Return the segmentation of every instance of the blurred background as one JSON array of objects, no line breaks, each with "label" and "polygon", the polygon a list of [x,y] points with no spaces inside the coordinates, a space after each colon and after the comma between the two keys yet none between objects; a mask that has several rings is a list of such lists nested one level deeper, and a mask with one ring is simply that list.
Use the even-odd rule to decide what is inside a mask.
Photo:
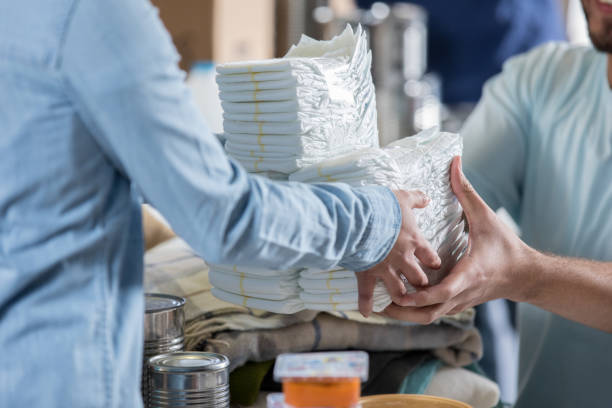
[{"label": "blurred background", "polygon": [[[566,41],[579,44],[589,44],[585,18],[578,0],[415,0],[411,2],[356,0],[153,0],[181,56],[181,68],[188,72],[187,81],[212,131],[222,133],[222,113],[215,81],[215,64],[234,61],[281,57],[305,34],[316,39],[327,40],[340,33],[347,23],[355,26],[360,23],[367,32],[372,52],[372,73],[376,89],[379,135],[382,145],[438,124],[443,130],[458,131],[480,97],[482,87],[487,79],[501,71],[503,63],[509,58],[548,41]],[[478,307],[477,323],[483,336],[485,353],[481,364],[486,373],[500,385],[503,401],[514,402],[517,394],[518,344],[514,306],[502,299]]]},{"label": "blurred background", "polygon": [[368,32],[373,57],[372,70],[376,87],[381,145],[435,125],[451,131],[458,130],[480,96],[483,83],[498,72],[506,59],[547,41],[589,42],[585,20],[578,0],[417,0],[409,2],[358,0],[154,0],[181,56],[181,66],[189,75],[188,81],[213,131],[222,132],[222,118],[214,80],[214,64],[233,61],[282,57],[303,33],[316,39],[329,39],[340,32],[348,22],[352,25],[361,24]]}]

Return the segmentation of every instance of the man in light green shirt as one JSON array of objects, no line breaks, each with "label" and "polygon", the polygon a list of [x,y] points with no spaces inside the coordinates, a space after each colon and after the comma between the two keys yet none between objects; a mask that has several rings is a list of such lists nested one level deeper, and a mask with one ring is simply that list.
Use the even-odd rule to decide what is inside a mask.
[{"label": "man in light green shirt", "polygon": [[[418,292],[402,304],[409,307],[392,306],[387,312],[396,317],[424,322],[497,298],[526,302],[554,313],[549,314],[526,305],[539,319],[533,326],[539,333],[520,333],[527,336],[539,335],[539,349],[521,349],[521,355],[529,354],[530,379],[519,397],[518,406],[591,407],[609,406],[612,400],[610,374],[612,370],[612,336],[604,332],[612,332],[612,0],[582,0],[595,49],[550,43],[509,61],[502,72],[485,85],[482,99],[463,129],[466,172],[483,201],[463,176],[456,160],[452,170],[453,187],[466,213],[470,226],[471,249],[448,278],[439,285]],[[494,209],[505,207],[521,228],[523,241],[503,225],[486,203]]]}]

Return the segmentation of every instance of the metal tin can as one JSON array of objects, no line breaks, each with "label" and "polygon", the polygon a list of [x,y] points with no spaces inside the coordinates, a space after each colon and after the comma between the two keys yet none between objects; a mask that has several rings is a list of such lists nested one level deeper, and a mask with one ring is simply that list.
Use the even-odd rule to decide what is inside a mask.
[{"label": "metal tin can", "polygon": [[229,407],[230,398],[229,393],[229,361],[227,357],[218,353],[195,352],[176,352],[156,356],[149,359],[149,382],[150,386],[149,403],[151,408],[168,408],[192,406],[196,407],[217,408]]},{"label": "metal tin can", "polygon": [[158,355],[183,350],[184,340],[184,312],[183,308],[185,303],[184,299],[180,297],[164,294],[146,293],[145,298],[144,337],[144,349],[141,388],[145,407],[149,406],[148,400],[149,396],[148,371],[148,367],[147,362],[149,358]]}]

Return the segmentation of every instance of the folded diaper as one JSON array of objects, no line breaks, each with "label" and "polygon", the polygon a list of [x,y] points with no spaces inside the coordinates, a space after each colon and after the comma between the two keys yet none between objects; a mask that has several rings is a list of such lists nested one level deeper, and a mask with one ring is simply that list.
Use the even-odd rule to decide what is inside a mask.
[{"label": "folded diaper", "polygon": [[228,140],[225,145],[226,150],[233,155],[250,155],[256,153],[265,153],[270,155],[279,154],[286,156],[296,156],[304,152],[306,147],[300,144],[290,145],[265,145],[262,136],[262,143],[254,145],[243,143],[245,144],[238,143],[233,140]]},{"label": "folded diaper", "polygon": [[232,274],[239,276],[243,274],[247,276],[270,278],[283,277],[289,279],[299,277],[299,269],[292,269],[284,271],[253,267],[245,267],[234,265],[227,265],[209,264],[210,269],[220,272]]},{"label": "folded diaper", "polygon": [[245,274],[236,275],[232,273],[226,273],[212,268],[209,272],[209,278],[211,285],[229,292],[245,296],[253,296],[270,300],[283,300],[298,295],[300,290],[297,283],[297,279],[273,278],[269,278],[255,277],[254,275],[248,276]]},{"label": "folded diaper", "polygon": [[288,79],[284,79],[277,81],[251,81],[223,83],[219,85],[223,92],[228,92],[232,93],[237,92],[249,92],[273,89],[285,89],[295,87],[297,84],[297,80],[290,76]]},{"label": "folded diaper", "polygon": [[252,122],[289,122],[302,121],[307,115],[303,112],[287,112],[259,113],[251,112],[253,113],[241,113],[239,112],[235,113],[225,111],[222,118],[233,121]]},{"label": "folded diaper", "polygon": [[289,176],[290,181],[313,182],[343,182],[355,185],[383,185],[397,189],[402,185],[404,177],[401,170],[393,158],[380,148],[368,148],[334,158],[329,159],[309,167],[303,168]]},{"label": "folded diaper", "polygon": [[210,290],[212,294],[219,299],[235,304],[250,308],[264,310],[281,314],[293,314],[305,309],[304,304],[299,297],[293,297],[283,300],[270,300],[247,296],[231,293],[215,287]]},{"label": "folded diaper", "polygon": [[[350,292],[322,294],[317,294],[305,291],[300,292],[300,298],[304,303],[306,308],[314,310],[330,311],[331,310],[358,310],[358,293],[356,285],[354,290]],[[392,302],[388,293],[382,282],[378,282],[373,291],[373,312],[381,312]]]},{"label": "folded diaper", "polygon": [[299,277],[307,279],[328,279],[347,278],[351,278],[355,276],[353,272],[340,267],[335,269],[329,270],[325,270],[313,268],[309,268],[301,270]]},{"label": "folded diaper", "polygon": [[[291,70],[286,69],[279,71],[263,71],[257,72],[235,73],[225,73],[221,72],[215,79],[220,87],[222,86],[239,83],[249,83],[253,84],[261,82],[281,82],[294,79]],[[231,87],[226,89],[231,89]]]},{"label": "folded diaper", "polygon": [[[276,101],[264,102],[266,103],[254,102],[250,103],[244,102],[235,102],[221,101],[224,114],[233,113],[246,113],[250,114],[269,113],[298,113],[307,111],[307,108],[301,101],[295,100]],[[257,118],[253,118],[254,121],[257,121]]]},{"label": "folded diaper", "polygon": [[357,282],[355,276],[346,278],[324,279],[316,279],[300,278],[298,282],[300,287],[305,290],[315,290],[322,291],[327,290],[331,293],[337,293],[344,292],[356,289],[356,284]]}]

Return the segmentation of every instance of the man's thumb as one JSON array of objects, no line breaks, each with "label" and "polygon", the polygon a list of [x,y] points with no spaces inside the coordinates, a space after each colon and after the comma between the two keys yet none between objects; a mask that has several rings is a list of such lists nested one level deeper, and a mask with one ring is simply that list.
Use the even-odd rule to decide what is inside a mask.
[{"label": "man's thumb", "polygon": [[489,210],[486,204],[478,194],[465,176],[462,171],[461,160],[461,156],[455,156],[451,165],[451,184],[453,191],[457,197],[470,223],[472,217],[477,217],[479,213]]}]

